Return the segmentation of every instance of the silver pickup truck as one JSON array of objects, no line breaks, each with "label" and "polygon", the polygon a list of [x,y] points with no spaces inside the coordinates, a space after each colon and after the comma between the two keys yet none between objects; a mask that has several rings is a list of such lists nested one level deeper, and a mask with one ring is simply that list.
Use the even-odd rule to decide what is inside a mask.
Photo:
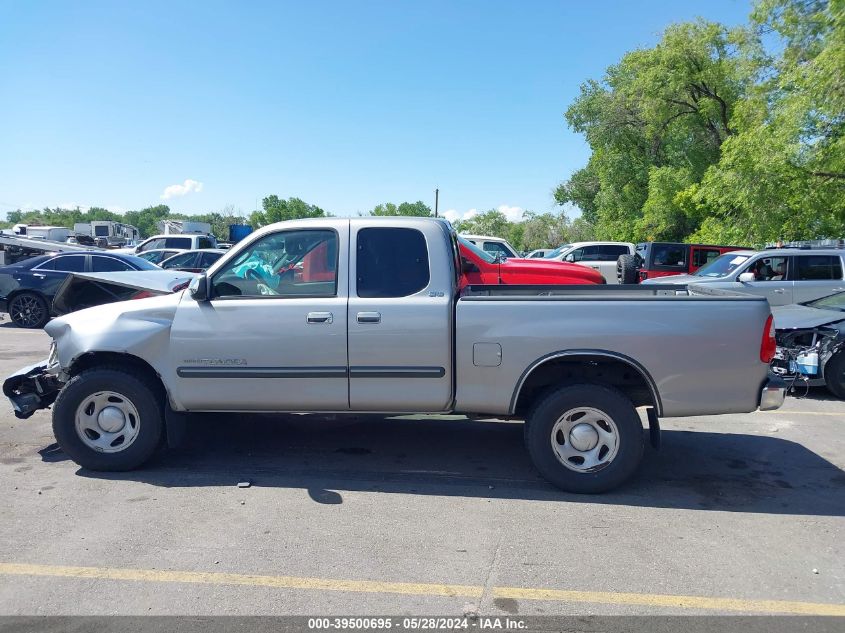
[{"label": "silver pickup truck", "polygon": [[658,417],[737,413],[776,408],[783,403],[784,387],[767,375],[768,362],[776,349],[770,311],[765,299],[718,290],[625,286],[465,286],[455,234],[447,222],[431,219],[333,218],[273,224],[249,236],[180,293],[98,306],[56,318],[44,328],[54,341],[48,360],[9,376],[3,387],[20,418],[53,404],[53,429],[59,445],[78,465],[95,470],[128,470],[142,465],[164,441],[176,442],[189,412],[282,412],[465,413],[525,420],[525,444],[538,470],[555,485],[572,492],[600,492],[621,484],[635,471],[643,453],[644,429],[637,408],[643,408],[654,444],[659,442]]}]

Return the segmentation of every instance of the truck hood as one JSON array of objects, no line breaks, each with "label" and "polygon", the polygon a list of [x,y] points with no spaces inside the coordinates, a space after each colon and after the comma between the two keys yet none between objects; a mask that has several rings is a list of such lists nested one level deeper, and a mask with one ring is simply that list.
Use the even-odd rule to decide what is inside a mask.
[{"label": "truck hood", "polygon": [[776,330],[787,330],[812,328],[830,324],[845,320],[845,313],[806,306],[797,304],[773,307],[772,312]]},{"label": "truck hood", "polygon": [[551,284],[555,279],[568,278],[598,284],[603,283],[603,276],[597,271],[584,265],[555,261],[539,261],[528,259],[508,259],[500,264],[500,271],[503,278],[510,273],[515,274],[527,274],[548,277]]},{"label": "truck hood", "polygon": [[148,296],[171,293],[180,285],[190,282],[196,274],[178,271],[160,270],[147,270],[104,273],[71,273],[59,287],[53,299],[53,314],[62,315],[82,309],[133,298],[139,295]]}]

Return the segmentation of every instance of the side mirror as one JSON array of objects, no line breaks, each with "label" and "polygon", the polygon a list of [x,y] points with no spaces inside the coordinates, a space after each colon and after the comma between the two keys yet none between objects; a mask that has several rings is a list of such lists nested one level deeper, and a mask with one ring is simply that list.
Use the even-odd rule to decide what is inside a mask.
[{"label": "side mirror", "polygon": [[574,254],[570,254],[565,257],[565,261],[570,263],[575,261],[574,258]]},{"label": "side mirror", "polygon": [[468,273],[476,273],[480,272],[479,268],[475,264],[462,256],[461,261],[463,272]]},{"label": "side mirror", "polygon": [[191,296],[195,301],[200,302],[207,301],[209,297],[208,288],[208,280],[206,274],[203,273],[196,276],[190,283],[188,289]]},{"label": "side mirror", "polygon": [[752,282],[756,280],[754,273],[748,272],[744,272],[739,275],[738,280],[741,283],[747,283]]}]

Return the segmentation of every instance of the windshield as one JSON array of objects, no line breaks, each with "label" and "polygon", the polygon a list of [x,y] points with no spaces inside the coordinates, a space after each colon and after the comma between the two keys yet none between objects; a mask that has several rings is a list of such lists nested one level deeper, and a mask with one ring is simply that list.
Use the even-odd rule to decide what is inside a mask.
[{"label": "windshield", "polygon": [[730,274],[738,267],[749,259],[750,255],[738,255],[734,253],[726,253],[698,269],[693,275],[704,277],[721,277]]},{"label": "windshield", "polygon": [[548,258],[555,258],[559,257],[562,253],[571,247],[571,244],[564,244],[548,253],[543,257]]},{"label": "windshield", "polygon": [[459,243],[471,251],[485,261],[489,263],[495,263],[497,258],[479,248],[475,245],[462,237],[458,236]]},{"label": "windshield", "polygon": [[804,305],[815,308],[845,312],[845,292],[841,292],[805,303]]}]

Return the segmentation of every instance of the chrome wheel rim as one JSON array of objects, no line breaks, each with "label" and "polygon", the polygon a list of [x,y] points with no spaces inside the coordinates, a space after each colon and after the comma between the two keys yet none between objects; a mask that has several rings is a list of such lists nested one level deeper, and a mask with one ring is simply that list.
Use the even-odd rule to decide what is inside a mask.
[{"label": "chrome wheel rim", "polygon": [[617,426],[611,417],[601,410],[590,407],[578,407],[566,411],[553,426],[550,439],[554,453],[560,463],[570,470],[582,473],[595,472],[607,467],[617,455],[619,446],[619,434]]},{"label": "chrome wheel rim", "polygon": [[113,453],[122,451],[129,447],[137,438],[140,427],[140,417],[134,404],[123,395],[110,391],[102,391],[87,396],[76,409],[75,425],[78,436],[86,446],[98,452]]},{"label": "chrome wheel rim", "polygon": [[10,315],[13,321],[25,327],[32,327],[41,322],[45,315],[43,305],[35,296],[22,296],[13,299],[10,308]]}]

